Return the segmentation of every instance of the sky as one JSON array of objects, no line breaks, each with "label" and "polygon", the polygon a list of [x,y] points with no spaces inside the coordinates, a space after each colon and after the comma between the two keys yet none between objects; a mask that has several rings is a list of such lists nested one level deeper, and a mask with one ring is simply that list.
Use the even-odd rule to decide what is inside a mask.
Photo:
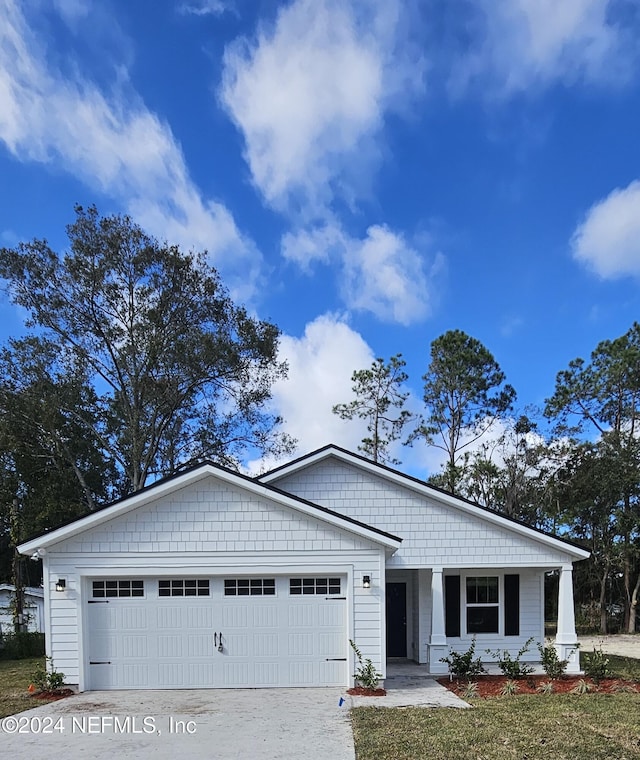
[{"label": "sky", "polygon": [[[431,342],[447,330],[460,329],[481,341],[492,353],[518,394],[517,410],[542,404],[553,392],[556,376],[574,357],[587,357],[600,341],[624,334],[640,314],[640,0],[100,0],[0,0],[0,248],[41,237],[63,253],[75,204],[95,204],[102,215],[128,214],[152,235],[188,250],[205,250],[238,303],[281,327],[281,356],[289,362],[289,378],[274,387],[273,404],[303,454],[331,442],[355,451],[364,430],[331,414],[332,405],[351,400],[351,372],[401,352],[406,364],[410,408],[419,411]],[[442,457],[420,444],[397,452],[406,470],[421,477],[436,469]],[[0,342],[24,332],[24,315],[0,295]]]}]

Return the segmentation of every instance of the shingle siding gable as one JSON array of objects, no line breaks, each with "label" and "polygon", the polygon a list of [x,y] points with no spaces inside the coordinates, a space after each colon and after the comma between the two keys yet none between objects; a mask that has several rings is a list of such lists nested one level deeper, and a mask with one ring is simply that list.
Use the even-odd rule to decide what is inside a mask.
[{"label": "shingle siding gable", "polygon": [[402,546],[387,562],[388,568],[431,566],[472,566],[495,565],[498,561],[505,564],[524,565],[548,563],[554,565],[572,561],[570,556],[543,543],[494,524],[489,521],[422,496],[410,488],[404,488],[382,477],[378,477],[362,469],[335,459],[326,459],[271,482],[279,488],[399,536],[404,540]]},{"label": "shingle siding gable", "polygon": [[193,552],[221,552],[358,549],[370,549],[372,544],[354,535],[332,528],[321,520],[306,516],[286,507],[210,479],[182,489],[168,496],[115,518],[52,547],[54,553],[80,552],[87,553]]}]

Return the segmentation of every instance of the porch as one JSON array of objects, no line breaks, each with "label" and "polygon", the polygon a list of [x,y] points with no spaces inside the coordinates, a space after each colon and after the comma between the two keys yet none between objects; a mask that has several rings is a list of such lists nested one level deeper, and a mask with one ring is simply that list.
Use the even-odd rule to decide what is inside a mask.
[{"label": "porch", "polygon": [[529,638],[533,637],[534,643],[522,660],[535,664],[540,660],[536,644],[544,641],[544,575],[548,570],[559,569],[557,633],[554,642],[559,658],[568,660],[567,673],[579,673],[579,665],[573,599],[572,564],[558,567],[409,568],[400,570],[390,569],[386,571],[385,604],[387,678],[399,669],[408,674],[412,666],[419,669],[412,675],[424,674],[439,675],[448,673],[448,665],[440,661],[452,650],[465,652],[476,639],[476,653],[491,673],[494,662],[486,650],[506,649],[515,655]]}]

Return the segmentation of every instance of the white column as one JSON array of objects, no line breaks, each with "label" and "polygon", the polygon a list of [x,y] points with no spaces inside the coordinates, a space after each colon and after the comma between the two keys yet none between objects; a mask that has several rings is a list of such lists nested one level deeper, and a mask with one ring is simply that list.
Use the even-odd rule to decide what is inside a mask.
[{"label": "white column", "polygon": [[445,624],[444,596],[443,591],[443,568],[432,568],[431,591],[431,603],[432,607],[431,622],[431,634],[430,643],[434,645],[446,645]]},{"label": "white column", "polygon": [[577,639],[575,625],[575,619],[572,572],[572,564],[562,565],[559,579],[557,631],[554,645],[561,660],[568,660],[567,673],[580,673]]},{"label": "white column", "polygon": [[448,656],[448,650],[445,631],[445,615],[443,585],[443,568],[436,567],[432,569],[431,584],[431,634],[429,646],[429,672],[433,674],[444,674],[448,672],[448,666],[439,660]]}]

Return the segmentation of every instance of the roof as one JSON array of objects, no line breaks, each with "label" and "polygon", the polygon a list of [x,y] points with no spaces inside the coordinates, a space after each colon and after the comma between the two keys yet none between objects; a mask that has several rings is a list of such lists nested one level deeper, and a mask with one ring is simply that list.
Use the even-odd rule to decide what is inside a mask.
[{"label": "roof", "polygon": [[213,477],[229,485],[239,487],[253,494],[266,498],[374,542],[394,551],[400,547],[402,539],[394,535],[284,491],[274,486],[236,472],[212,462],[206,461],[156,482],[132,494],[110,503],[87,515],[75,519],[53,530],[35,537],[17,546],[20,554],[32,554],[40,549],[41,556],[46,553],[46,548],[154,501],[159,498],[209,477]]},{"label": "roof", "polygon": [[[36,597],[40,598],[44,598],[44,589],[41,587],[24,587],[23,590],[24,595]],[[8,591],[12,593],[15,592],[15,586],[12,584],[4,583],[0,583],[0,591]]]},{"label": "roof", "polygon": [[483,506],[463,497],[453,495],[446,491],[383,464],[378,463],[333,444],[329,444],[301,457],[274,468],[258,477],[261,482],[270,483],[276,482],[281,478],[299,471],[319,462],[332,457],[397,484],[450,507],[474,514],[478,517],[530,538],[563,550],[579,559],[584,559],[590,556],[590,552],[576,543],[529,525],[522,521]]}]

